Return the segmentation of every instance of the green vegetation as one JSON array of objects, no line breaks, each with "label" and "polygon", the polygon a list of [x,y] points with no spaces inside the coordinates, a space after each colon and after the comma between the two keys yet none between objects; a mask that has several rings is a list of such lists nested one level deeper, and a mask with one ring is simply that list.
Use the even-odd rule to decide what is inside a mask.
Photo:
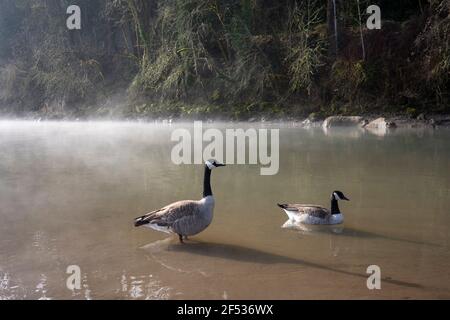
[{"label": "green vegetation", "polygon": [[[338,15],[334,17],[333,1],[304,0],[122,0],[0,0],[0,112],[7,115],[57,117],[179,117],[245,119],[256,117],[303,117],[313,113],[315,118],[332,114],[385,113],[412,115],[424,112],[449,113],[450,33],[450,2],[433,0],[357,0],[351,1],[335,0]],[[372,3],[382,7],[382,30],[368,30],[365,25],[367,17],[365,10]],[[82,13],[82,30],[66,29],[67,7],[73,4],[80,6]],[[335,43],[334,19],[336,18],[338,37]]]}]

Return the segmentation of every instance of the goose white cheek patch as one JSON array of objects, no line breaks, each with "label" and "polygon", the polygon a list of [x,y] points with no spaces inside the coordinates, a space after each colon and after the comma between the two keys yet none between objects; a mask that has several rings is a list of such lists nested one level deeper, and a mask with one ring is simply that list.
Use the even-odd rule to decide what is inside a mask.
[{"label": "goose white cheek patch", "polygon": [[210,170],[211,170],[216,167],[211,163],[212,162],[206,161],[205,163]]},{"label": "goose white cheek patch", "polygon": [[342,200],[336,192],[334,192],[333,195],[336,200]]}]

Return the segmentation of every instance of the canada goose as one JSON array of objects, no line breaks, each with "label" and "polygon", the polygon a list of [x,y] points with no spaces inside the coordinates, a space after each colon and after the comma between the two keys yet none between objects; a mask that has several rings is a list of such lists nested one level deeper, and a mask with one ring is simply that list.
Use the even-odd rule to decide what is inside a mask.
[{"label": "canada goose", "polygon": [[350,201],[341,191],[334,191],[331,195],[331,210],[325,208],[321,206],[304,204],[278,204],[279,207],[283,209],[288,216],[291,221],[299,223],[298,222],[306,224],[317,224],[328,225],[339,224],[343,222],[343,215],[340,211],[338,204],[338,200],[343,200]]},{"label": "canada goose", "polygon": [[203,197],[200,201],[190,200],[185,200],[176,202],[168,205],[160,209],[153,211],[135,219],[134,222],[135,227],[143,226],[151,228],[155,230],[170,233],[172,232],[178,234],[180,242],[183,243],[183,235],[187,240],[187,236],[195,235],[207,228],[211,222],[213,217],[214,201],[210,183],[211,170],[217,167],[226,166],[219,163],[215,160],[209,160],[205,162],[203,190]]}]

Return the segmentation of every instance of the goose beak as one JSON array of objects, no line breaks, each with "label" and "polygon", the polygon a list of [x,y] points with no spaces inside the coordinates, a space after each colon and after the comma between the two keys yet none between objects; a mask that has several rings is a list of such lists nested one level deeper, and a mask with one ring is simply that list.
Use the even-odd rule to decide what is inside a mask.
[{"label": "goose beak", "polygon": [[344,196],[344,198],[342,200],[350,201],[350,199],[348,199],[348,198]]}]

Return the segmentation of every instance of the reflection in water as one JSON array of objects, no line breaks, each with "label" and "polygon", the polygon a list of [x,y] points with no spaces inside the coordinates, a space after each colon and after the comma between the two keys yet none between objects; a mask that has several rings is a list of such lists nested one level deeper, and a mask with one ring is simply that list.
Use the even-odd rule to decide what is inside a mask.
[{"label": "reflection in water", "polygon": [[322,129],[326,136],[341,138],[344,138],[357,139],[364,135],[364,129],[360,127],[356,126],[352,127],[348,127],[346,128],[338,127],[332,127],[328,128],[326,127],[322,127]]},{"label": "reflection in water", "polygon": [[[0,122],[0,299],[193,299],[402,298],[449,298],[450,230],[450,174],[448,170],[450,130],[428,131],[395,130],[379,137],[364,130],[341,129],[324,131],[320,128],[305,129],[283,124],[270,125],[280,128],[280,172],[274,176],[259,176],[259,166],[237,165],[227,167],[227,174],[212,178],[216,203],[214,220],[206,231],[194,237],[184,246],[177,243],[177,239],[156,232],[134,229],[131,222],[134,217],[179,199],[197,199],[201,194],[203,166],[197,165],[174,165],[170,159],[172,130],[180,127],[192,129],[192,123],[165,125],[138,123],[58,123]],[[277,202],[304,201],[326,205],[329,193],[336,189],[345,191],[353,201],[344,205],[345,225],[322,230],[298,225],[280,228],[286,216],[275,207]],[[365,285],[367,266],[375,264],[382,268],[382,291],[368,291]],[[66,287],[68,265],[79,265],[82,274],[81,289],[72,291]],[[248,128],[249,124],[204,124],[220,128]]]},{"label": "reflection in water", "polygon": [[20,281],[15,281],[11,279],[10,274],[6,272],[4,273],[3,273],[0,268],[0,300],[12,300],[21,299],[22,297],[26,297],[26,293],[23,287],[21,286]]},{"label": "reflection in water", "polygon": [[121,293],[124,298],[134,299],[157,300],[167,299],[170,297],[170,293],[171,289],[160,285],[160,281],[154,279],[153,275],[127,276],[126,271],[123,271],[121,278]]},{"label": "reflection in water", "polygon": [[[115,290],[115,293],[122,298],[154,300],[159,299],[168,299],[170,296],[171,288],[165,286],[161,286],[161,282],[157,280],[151,275],[129,275],[124,270],[118,284],[119,289]],[[48,295],[49,289],[48,279],[47,275],[42,274],[38,277],[37,282],[30,297],[26,293],[26,288],[19,284],[13,281],[8,273],[0,274],[1,278],[0,283],[0,300],[14,300],[30,298],[40,300],[52,300],[53,298]],[[66,298],[78,299],[81,297],[86,300],[92,300],[92,292],[88,283],[88,275],[83,275],[81,291],[76,289],[72,291],[70,296],[63,296],[59,298]]]},{"label": "reflection in water", "polygon": [[383,126],[379,127],[366,127],[365,130],[370,133],[376,136],[383,137],[387,134],[390,129],[389,130],[386,126]]},{"label": "reflection in water", "polygon": [[52,299],[46,296],[47,292],[47,278],[45,274],[41,274],[38,284],[36,286],[35,292],[36,292],[41,296],[37,299],[42,300],[50,300]]},{"label": "reflection in water", "polygon": [[344,230],[344,226],[342,225],[309,225],[301,223],[296,223],[292,221],[289,218],[282,226],[282,228],[300,231],[301,232],[306,235],[308,234],[315,233],[329,233],[342,234]]},{"label": "reflection in water", "polygon": [[[151,259],[159,264],[163,267],[171,271],[184,274],[197,273],[203,276],[207,276],[207,273],[201,270],[201,268],[195,268],[190,270],[184,269],[185,264],[182,264],[183,268],[177,265],[171,265],[170,262],[165,262],[162,258],[158,257],[158,253],[164,252],[166,251],[170,251],[172,240],[171,238],[166,238],[166,239],[153,242],[148,244],[141,247],[141,249],[145,250],[149,255]],[[176,260],[177,264],[180,262]]]},{"label": "reflection in water", "polygon": [[343,224],[341,225],[309,225],[301,223],[297,223],[287,220],[281,227],[285,229],[293,230],[298,231],[303,235],[320,234],[337,234],[343,236],[359,238],[380,238],[393,241],[407,242],[412,244],[432,246],[439,247],[443,246],[439,244],[402,238],[391,236],[379,234],[373,232],[369,232],[352,228],[345,228]]},{"label": "reflection in water", "polygon": [[83,289],[84,293],[84,296],[85,300],[91,300],[91,291],[88,284],[87,276],[88,275],[84,274],[82,284]]}]

